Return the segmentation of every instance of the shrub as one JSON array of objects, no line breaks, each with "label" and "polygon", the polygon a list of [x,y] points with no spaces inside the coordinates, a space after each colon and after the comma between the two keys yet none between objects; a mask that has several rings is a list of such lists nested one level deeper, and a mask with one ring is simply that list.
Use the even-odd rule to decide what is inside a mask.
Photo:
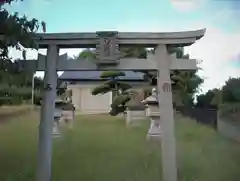
[{"label": "shrub", "polygon": [[11,99],[13,98],[9,97],[0,97],[0,106],[3,105],[10,105],[11,103]]},{"label": "shrub", "polygon": [[124,82],[120,81],[119,81],[118,77],[121,76],[125,76],[125,74],[124,72],[116,71],[104,71],[100,76],[102,80],[106,80],[102,85],[95,87],[92,91],[92,95],[103,94],[107,93],[108,92],[112,92],[113,94],[113,102],[111,105],[111,111],[108,113],[112,116],[116,116],[116,115],[125,111],[127,106],[126,105],[127,102],[130,101],[131,97],[131,92],[126,91],[132,88],[132,86]]}]

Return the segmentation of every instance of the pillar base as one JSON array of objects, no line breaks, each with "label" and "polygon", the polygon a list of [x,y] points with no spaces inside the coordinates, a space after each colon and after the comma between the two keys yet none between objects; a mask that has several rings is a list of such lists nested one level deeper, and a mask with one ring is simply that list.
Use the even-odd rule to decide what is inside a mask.
[{"label": "pillar base", "polygon": [[61,135],[61,131],[60,133],[59,127],[60,123],[59,125],[59,119],[57,119],[55,118],[52,132],[52,136],[55,137],[60,137]]},{"label": "pillar base", "polygon": [[60,132],[58,127],[54,126],[53,128],[52,135],[54,137],[60,137],[61,136],[61,132]]},{"label": "pillar base", "polygon": [[71,110],[72,111],[68,110],[64,110],[63,112],[62,110],[62,118],[61,116],[59,123],[60,121],[60,127],[67,127],[67,129],[71,129],[73,128],[73,124],[75,117],[75,112]]},{"label": "pillar base", "polygon": [[160,121],[160,117],[151,117],[151,122],[150,127],[147,134],[147,140],[160,140],[161,138],[161,132]]},{"label": "pillar base", "polygon": [[55,134],[54,132],[52,135],[53,138],[60,138],[61,137],[61,133]]},{"label": "pillar base", "polygon": [[146,141],[157,140],[161,140],[161,136],[162,138],[161,134],[147,134],[146,139],[148,140]]},{"label": "pillar base", "polygon": [[59,126],[61,127],[65,127],[66,123],[65,120],[61,117],[59,121]]}]

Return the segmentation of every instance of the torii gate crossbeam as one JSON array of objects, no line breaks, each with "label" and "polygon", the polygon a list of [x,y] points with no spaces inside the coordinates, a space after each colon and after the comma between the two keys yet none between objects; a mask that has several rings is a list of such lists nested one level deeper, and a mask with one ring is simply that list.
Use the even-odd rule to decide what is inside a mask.
[{"label": "torii gate crossbeam", "polygon": [[[45,76],[44,78],[45,88],[42,108],[41,111],[41,120],[39,128],[39,143],[38,154],[37,181],[51,181],[51,166],[52,144],[52,139],[51,135],[53,123],[56,92],[57,70],[104,70],[108,69],[125,70],[158,70],[158,83],[157,87],[158,91],[159,106],[161,114],[162,136],[161,142],[162,152],[162,165],[163,181],[178,181],[176,157],[176,143],[174,129],[174,124],[170,73],[170,69],[182,69],[187,70],[196,69],[196,61],[185,59],[176,60],[176,56],[168,54],[167,46],[187,46],[192,44],[197,40],[203,37],[206,30],[202,30],[167,33],[128,33],[108,32],[86,33],[68,33],[46,34],[38,34],[42,38],[37,38],[36,41],[40,48],[47,48],[47,57],[39,55],[38,61],[22,61],[26,69],[29,68],[34,71],[37,70],[45,70]],[[99,55],[97,61],[93,62],[84,60],[68,60],[66,55],[59,56],[59,48],[87,48],[90,47],[96,47]],[[143,59],[119,59],[118,46],[131,46],[133,45],[139,45],[147,47],[155,47],[155,54],[148,55],[147,60]]]}]

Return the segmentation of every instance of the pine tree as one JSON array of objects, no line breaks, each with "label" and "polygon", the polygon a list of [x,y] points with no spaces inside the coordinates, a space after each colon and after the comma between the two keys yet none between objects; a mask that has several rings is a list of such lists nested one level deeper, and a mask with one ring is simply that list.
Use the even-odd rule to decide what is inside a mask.
[{"label": "pine tree", "polygon": [[113,100],[111,106],[110,115],[114,116],[125,111],[127,107],[127,104],[131,99],[133,92],[128,90],[132,88],[132,86],[119,80],[119,77],[124,76],[125,76],[125,73],[120,71],[105,71],[101,74],[100,78],[106,80],[103,84],[93,89],[92,93],[93,95],[104,94],[110,92],[112,92],[113,96]]}]

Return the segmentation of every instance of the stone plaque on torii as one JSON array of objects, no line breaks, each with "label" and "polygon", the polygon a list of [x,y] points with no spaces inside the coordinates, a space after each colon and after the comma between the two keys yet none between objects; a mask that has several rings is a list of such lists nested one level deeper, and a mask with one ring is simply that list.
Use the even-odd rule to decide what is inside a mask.
[{"label": "stone plaque on torii", "polygon": [[[23,68],[33,71],[45,71],[44,83],[47,87],[44,92],[44,94],[39,131],[38,165],[37,170],[37,181],[51,181],[51,166],[52,144],[52,137],[51,137],[54,114],[56,91],[57,71],[100,70],[158,70],[158,79],[157,83],[159,107],[161,111],[161,126],[162,136],[161,140],[162,152],[162,165],[163,181],[177,181],[176,146],[174,130],[174,124],[172,98],[170,74],[170,70],[178,69],[181,70],[193,70],[197,69],[196,60],[192,59],[176,59],[176,54],[168,54],[168,47],[182,47],[191,45],[197,40],[203,37],[205,33],[205,29],[200,30],[180,32],[159,33],[117,32],[77,33],[54,33],[38,34],[41,38],[35,40],[40,48],[47,48],[47,56],[39,55],[37,60],[26,60],[22,61]],[[59,48],[96,48],[98,56],[96,60],[83,60],[67,59],[67,54],[59,56]],[[125,58],[121,58],[118,50],[119,46],[137,46],[151,47],[155,48],[155,54],[148,54],[147,59]]]}]

